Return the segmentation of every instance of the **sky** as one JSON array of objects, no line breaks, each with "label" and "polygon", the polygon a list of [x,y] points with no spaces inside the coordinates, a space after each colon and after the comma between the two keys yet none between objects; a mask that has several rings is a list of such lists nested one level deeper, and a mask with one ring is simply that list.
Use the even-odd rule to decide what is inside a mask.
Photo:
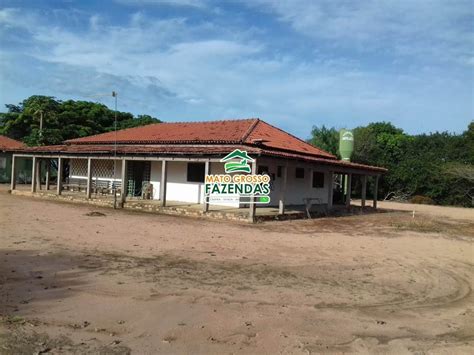
[{"label": "sky", "polygon": [[386,1],[364,0],[144,0],[76,1],[70,0],[42,1],[0,0],[0,106],[16,104],[31,95],[50,95],[62,100],[71,99],[101,102],[113,108],[112,90],[118,92],[118,109],[136,114],[149,114],[165,121],[202,121],[220,119],[258,117],[302,138],[308,138],[312,127],[324,125],[339,128],[351,128],[377,121],[388,121],[412,134],[439,131],[462,132],[474,118],[474,1],[400,0]]}]

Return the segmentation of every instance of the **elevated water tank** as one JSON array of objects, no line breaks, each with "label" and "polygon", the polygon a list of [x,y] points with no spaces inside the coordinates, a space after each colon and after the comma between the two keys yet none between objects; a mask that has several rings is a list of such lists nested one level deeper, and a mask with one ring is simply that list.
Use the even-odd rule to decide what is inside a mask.
[{"label": "elevated water tank", "polygon": [[352,131],[344,129],[340,129],[340,134],[339,149],[342,161],[343,160],[350,161],[353,152],[354,146],[354,139]]}]

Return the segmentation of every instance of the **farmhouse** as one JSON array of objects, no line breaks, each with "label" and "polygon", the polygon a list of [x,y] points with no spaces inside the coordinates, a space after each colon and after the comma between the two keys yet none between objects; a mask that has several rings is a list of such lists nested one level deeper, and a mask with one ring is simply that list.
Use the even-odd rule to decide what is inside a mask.
[{"label": "farmhouse", "polygon": [[[48,189],[53,175],[48,171],[52,168],[57,173],[56,194],[60,195],[69,192],[81,193],[87,199],[113,195],[121,207],[140,201],[152,202],[163,207],[179,202],[198,205],[203,214],[220,206],[248,211],[248,218],[254,220],[257,209],[261,206],[272,206],[282,215],[289,206],[306,206],[330,210],[336,204],[349,205],[352,185],[356,176],[362,185],[362,203],[365,207],[367,178],[372,178],[373,194],[373,206],[376,208],[378,178],[386,169],[338,160],[335,156],[257,118],[248,119],[177,123],[160,123],[70,140],[61,145],[33,147],[17,151],[13,156],[13,163],[11,189],[16,190],[17,174],[15,163],[17,159],[32,159],[32,174],[31,193],[41,190],[41,162],[47,162],[46,184]],[[252,174],[269,174],[269,191],[270,203],[257,206],[250,198],[211,201],[205,194],[205,177],[210,174],[221,175],[226,173],[224,158],[236,150],[240,151]],[[232,168],[237,168],[238,164],[233,163]]]},{"label": "farmhouse", "polygon": [[[10,182],[11,175],[12,153],[17,150],[25,147],[23,143],[7,137],[0,135],[0,183]],[[18,177],[23,179],[25,177],[21,176],[23,177]]]}]

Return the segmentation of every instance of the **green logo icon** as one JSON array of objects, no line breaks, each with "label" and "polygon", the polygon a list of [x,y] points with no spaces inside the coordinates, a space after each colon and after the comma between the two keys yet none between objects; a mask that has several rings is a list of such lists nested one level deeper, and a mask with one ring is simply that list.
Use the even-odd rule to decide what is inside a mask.
[{"label": "green logo icon", "polygon": [[221,162],[225,162],[225,172],[228,173],[240,172],[249,173],[251,172],[251,168],[249,162],[253,162],[255,160],[249,156],[246,151],[242,151],[237,149],[232,152],[220,160]]}]

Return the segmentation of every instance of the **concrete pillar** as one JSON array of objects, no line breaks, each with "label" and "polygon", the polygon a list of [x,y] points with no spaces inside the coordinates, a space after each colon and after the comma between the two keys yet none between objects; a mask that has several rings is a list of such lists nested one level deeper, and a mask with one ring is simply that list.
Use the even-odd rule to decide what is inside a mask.
[{"label": "concrete pillar", "polygon": [[16,163],[16,159],[15,155],[12,155],[11,175],[11,189],[12,191],[15,190],[16,184],[16,166],[15,161]]},{"label": "concrete pillar", "polygon": [[282,184],[280,189],[279,202],[279,214],[284,214],[285,212],[285,201],[287,185],[288,175],[288,165],[286,164],[282,169]]},{"label": "concrete pillar", "polygon": [[373,208],[375,208],[376,210],[377,206],[378,190],[379,177],[378,174],[375,178],[374,188],[373,195]]},{"label": "concrete pillar", "polygon": [[[249,209],[249,219],[252,223],[255,220],[256,210],[255,198],[253,196],[250,198]],[[257,170],[257,163],[256,158],[252,163],[251,174],[256,174]]]},{"label": "concrete pillar", "polygon": [[45,186],[45,189],[48,190],[49,190],[50,184],[50,169],[51,163],[50,159],[46,159],[45,161],[46,167]]},{"label": "concrete pillar", "polygon": [[63,170],[63,158],[59,157],[58,159],[57,178],[57,195],[61,195],[62,191]]},{"label": "concrete pillar", "polygon": [[362,175],[362,183],[361,200],[361,207],[365,207],[366,203],[366,193],[367,181],[367,177],[366,175]]},{"label": "concrete pillar", "polygon": [[36,192],[37,187],[37,183],[36,178],[37,180],[37,174],[38,162],[36,157],[34,155],[32,159],[32,163],[31,186],[31,191],[32,193]]},{"label": "concrete pillar", "polygon": [[121,180],[121,193],[120,200],[122,209],[126,200],[127,190],[127,162],[124,158],[122,161]]},{"label": "concrete pillar", "polygon": [[[206,196],[205,191],[204,193],[203,210],[205,212],[207,212],[209,209],[209,204],[208,199]],[[210,173],[210,161],[206,161],[205,164],[205,176],[209,175]]]},{"label": "concrete pillar", "polygon": [[92,160],[91,158],[87,158],[87,181],[86,194],[86,198],[89,199],[91,198],[92,186]]},{"label": "concrete pillar", "polygon": [[41,190],[42,186],[41,185],[41,169],[42,159],[38,158],[37,157],[36,162],[37,166],[35,172],[36,170],[36,176],[37,190]]},{"label": "concrete pillar", "polygon": [[160,185],[160,196],[161,206],[165,207],[166,206],[166,202],[167,176],[167,161],[163,159],[162,164],[162,169]]},{"label": "concrete pillar", "polygon": [[334,173],[330,171],[328,174],[329,179],[328,184],[328,199],[327,208],[328,210],[332,209],[333,205],[333,193],[334,185],[333,187],[334,177]]},{"label": "concrete pillar", "polygon": [[350,174],[347,174],[347,189],[346,202],[345,200],[346,207],[348,207],[350,206],[351,198],[351,192],[352,178],[352,174],[348,173]]}]

